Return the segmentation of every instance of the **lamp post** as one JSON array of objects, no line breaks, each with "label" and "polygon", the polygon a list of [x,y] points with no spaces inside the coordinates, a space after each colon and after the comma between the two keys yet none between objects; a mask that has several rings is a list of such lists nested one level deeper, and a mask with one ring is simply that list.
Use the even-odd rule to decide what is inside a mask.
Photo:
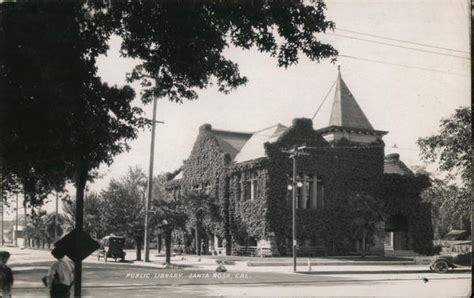
[{"label": "lamp post", "polygon": [[308,156],[309,154],[301,151],[307,148],[303,146],[298,147],[294,146],[292,150],[288,151],[284,151],[285,153],[289,153],[291,158],[293,162],[292,195],[292,241],[293,263],[293,272],[296,272],[297,248],[296,225],[296,191],[298,186],[299,186],[296,180],[297,158],[299,156]]}]

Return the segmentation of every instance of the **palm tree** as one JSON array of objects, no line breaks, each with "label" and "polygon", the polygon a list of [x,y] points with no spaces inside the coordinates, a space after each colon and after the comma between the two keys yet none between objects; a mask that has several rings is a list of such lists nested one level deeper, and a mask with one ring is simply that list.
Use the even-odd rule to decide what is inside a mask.
[{"label": "palm tree", "polygon": [[172,234],[174,230],[181,229],[185,227],[187,216],[183,206],[182,201],[167,197],[161,197],[153,201],[153,207],[152,211],[154,215],[154,220],[156,224],[157,228],[163,231],[164,236],[165,240],[166,256],[166,263],[170,265],[171,255],[171,248]]},{"label": "palm tree", "polygon": [[[46,235],[49,249],[51,242],[51,240],[56,241],[56,235],[62,235],[64,231],[64,226],[66,222],[65,217],[64,215],[60,214],[52,213],[48,213],[50,214],[46,214],[43,218]],[[57,216],[57,222],[55,219]]]},{"label": "palm tree", "polygon": [[201,255],[201,251],[202,229],[203,218],[208,212],[208,203],[209,197],[206,195],[194,192],[189,192],[183,197],[186,202],[186,211],[190,220],[191,224],[194,225],[195,238],[196,250],[196,255]]},{"label": "palm tree", "polygon": [[40,247],[40,241],[44,241],[43,242],[44,245],[45,233],[45,225],[44,216],[46,215],[46,211],[42,210],[36,211],[33,209],[28,222],[25,229],[25,232],[29,239],[33,241],[32,245],[34,248],[34,242],[36,242],[37,246]]}]

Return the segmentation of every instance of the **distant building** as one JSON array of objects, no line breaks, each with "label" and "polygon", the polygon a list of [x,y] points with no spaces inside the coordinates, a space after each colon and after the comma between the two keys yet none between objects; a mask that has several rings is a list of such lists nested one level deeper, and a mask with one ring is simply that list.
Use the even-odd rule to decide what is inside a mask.
[{"label": "distant building", "polygon": [[186,199],[186,193],[191,191],[207,195],[220,206],[220,220],[206,225],[204,236],[207,250],[223,253],[248,253],[256,250],[259,254],[272,255],[283,255],[291,253],[291,213],[292,193],[287,186],[292,184],[292,162],[286,151],[296,146],[307,145],[309,156],[298,157],[297,172],[297,231],[299,255],[331,254],[335,255],[357,253],[362,249],[361,238],[353,232],[350,219],[356,211],[348,207],[355,196],[366,195],[381,198],[385,203],[381,211],[388,216],[373,225],[366,247],[368,253],[382,254],[386,251],[415,251],[428,254],[432,244],[432,231],[429,205],[422,203],[419,197],[420,192],[429,185],[426,178],[415,176],[400,160],[397,153],[385,157],[383,137],[387,132],[374,129],[339,73],[337,80],[330,119],[327,127],[315,130],[310,119],[294,119],[290,127],[279,124],[252,133],[236,132],[213,129],[210,124],[202,125],[189,158],[185,160],[180,172],[167,183],[167,191],[177,199]]}]

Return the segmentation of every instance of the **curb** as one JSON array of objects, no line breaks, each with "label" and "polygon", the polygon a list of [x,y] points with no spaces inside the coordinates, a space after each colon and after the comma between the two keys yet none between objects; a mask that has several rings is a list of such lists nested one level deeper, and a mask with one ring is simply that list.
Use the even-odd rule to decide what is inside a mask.
[{"label": "curb", "polygon": [[[375,266],[379,265],[382,266],[405,265],[418,265],[413,261],[377,261],[369,262],[371,261],[359,262],[320,262],[316,261],[311,263],[312,266]],[[247,261],[246,265],[250,267],[265,266],[293,266],[293,262],[259,262]],[[296,266],[307,266],[309,262],[305,261],[298,261]]]},{"label": "curb", "polygon": [[[408,274],[431,273],[435,273],[435,272],[428,269],[424,270],[371,270],[363,271],[359,270],[341,271],[310,271],[312,272],[297,271],[296,274],[316,275],[327,274],[383,274]],[[471,269],[459,269],[457,270],[449,272],[451,273],[466,273],[471,272]]]}]

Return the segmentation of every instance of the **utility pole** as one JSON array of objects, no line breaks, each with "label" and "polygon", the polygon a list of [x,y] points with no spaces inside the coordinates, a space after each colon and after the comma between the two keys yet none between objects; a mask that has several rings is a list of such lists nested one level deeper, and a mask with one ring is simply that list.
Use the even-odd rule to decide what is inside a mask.
[{"label": "utility pole", "polygon": [[297,248],[296,225],[296,193],[298,185],[297,182],[297,177],[296,173],[297,167],[297,156],[308,156],[309,154],[301,151],[307,148],[304,146],[297,147],[295,145],[292,150],[288,151],[284,151],[285,153],[289,153],[291,158],[293,162],[292,189],[292,241],[293,263],[293,272],[297,272]]},{"label": "utility pole", "polygon": [[153,102],[152,130],[151,135],[150,157],[149,168],[149,173],[147,187],[147,196],[145,204],[145,217],[144,240],[144,255],[145,253],[144,260],[146,262],[150,262],[149,256],[149,252],[150,248],[149,247],[150,237],[149,224],[148,226],[149,220],[149,213],[151,201],[153,185],[153,173],[154,157],[155,133],[156,123],[164,124],[164,121],[156,121],[156,113],[157,99],[158,98],[154,97]]}]

